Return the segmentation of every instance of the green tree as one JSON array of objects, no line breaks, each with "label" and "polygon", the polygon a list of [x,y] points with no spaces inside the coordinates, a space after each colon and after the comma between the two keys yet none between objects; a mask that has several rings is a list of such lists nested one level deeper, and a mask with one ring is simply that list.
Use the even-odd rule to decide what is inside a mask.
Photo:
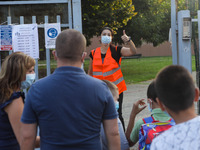
[{"label": "green tree", "polygon": [[87,39],[88,45],[90,44],[90,40],[93,36],[101,34],[99,33],[100,29],[105,26],[109,26],[109,27],[113,28],[114,31],[117,31],[119,27],[120,28],[126,26],[128,21],[133,18],[136,14],[134,5],[132,5],[132,0],[81,0],[82,4],[83,24],[83,33]]},{"label": "green tree", "polygon": [[[148,43],[153,43],[154,46],[156,46],[163,42],[168,40],[169,30],[171,26],[171,0],[145,0],[135,1],[133,0],[133,3],[136,9],[137,15],[128,22],[127,26],[125,26],[125,28],[127,32],[132,38],[137,46],[140,46],[142,43],[144,41]],[[178,5],[178,9],[185,9],[185,0],[179,0]]]}]

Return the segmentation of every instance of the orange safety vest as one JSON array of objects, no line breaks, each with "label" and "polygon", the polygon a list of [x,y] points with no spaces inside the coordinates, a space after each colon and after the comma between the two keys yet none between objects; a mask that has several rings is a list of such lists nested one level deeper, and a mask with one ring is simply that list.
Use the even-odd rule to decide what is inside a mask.
[{"label": "orange safety vest", "polygon": [[118,64],[114,58],[112,57],[110,47],[108,49],[106,53],[106,55],[104,59],[104,63],[102,65],[101,50],[99,46],[95,51],[93,50],[92,49],[91,53],[93,57],[93,77],[97,78],[101,80],[108,80],[114,83],[118,88],[119,94],[126,90],[127,89],[126,86],[120,66],[121,64],[121,57]]}]

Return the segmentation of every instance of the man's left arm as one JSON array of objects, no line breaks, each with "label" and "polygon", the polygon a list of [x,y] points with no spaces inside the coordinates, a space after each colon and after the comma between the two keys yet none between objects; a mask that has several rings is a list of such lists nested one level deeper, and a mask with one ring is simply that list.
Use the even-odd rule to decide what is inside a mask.
[{"label": "man's left arm", "polygon": [[32,124],[28,124],[22,123],[21,134],[20,146],[21,150],[34,150],[35,146],[37,131],[37,125],[36,123]]},{"label": "man's left arm", "polygon": [[107,138],[108,144],[108,149],[111,150],[120,150],[121,148],[120,141],[120,137],[118,127],[117,119],[111,119],[107,120],[103,120],[103,124],[105,133]]}]

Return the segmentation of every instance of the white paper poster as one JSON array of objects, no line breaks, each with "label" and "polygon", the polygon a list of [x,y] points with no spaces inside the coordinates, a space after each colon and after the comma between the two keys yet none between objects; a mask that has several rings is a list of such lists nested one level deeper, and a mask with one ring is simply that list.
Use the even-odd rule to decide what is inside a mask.
[{"label": "white paper poster", "polygon": [[10,25],[1,25],[0,28],[0,50],[3,51],[8,51],[12,50],[12,26]]},{"label": "white paper poster", "polygon": [[13,26],[13,32],[12,36],[13,40],[13,51],[16,52],[18,51],[23,52],[28,55],[34,58],[34,59],[38,59],[39,57],[39,48],[38,33],[38,29],[37,24],[23,24],[21,25],[17,25]]},{"label": "white paper poster", "polygon": [[55,47],[55,45],[56,39],[58,35],[61,31],[60,23],[53,23],[51,24],[46,24],[44,25],[45,29],[45,47],[48,49],[54,49]]}]

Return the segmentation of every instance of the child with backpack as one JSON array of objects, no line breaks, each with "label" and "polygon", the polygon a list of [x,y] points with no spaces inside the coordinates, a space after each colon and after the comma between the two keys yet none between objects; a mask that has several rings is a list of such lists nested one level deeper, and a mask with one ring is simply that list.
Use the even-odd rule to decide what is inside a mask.
[{"label": "child with backpack", "polygon": [[[135,118],[139,112],[140,113],[146,106],[144,99],[139,100],[135,103],[133,105],[128,125],[126,132],[126,136],[129,143],[129,146],[133,146],[134,145],[139,141],[139,149],[149,149],[153,138],[165,130],[166,130],[175,124],[170,122],[174,122],[170,116],[165,112],[162,111],[159,106],[156,100],[157,96],[155,88],[155,81],[152,81],[149,86],[147,90],[147,102],[148,108],[151,114],[150,117],[145,118],[141,119],[138,120],[134,126]],[[156,130],[156,128],[160,128],[160,126],[165,126],[164,127],[163,129]],[[151,130],[150,134],[155,136],[148,137],[149,135],[148,133],[150,129]],[[152,130],[154,131],[152,134]],[[162,123],[165,122],[164,124]],[[140,137],[139,135],[140,133]],[[150,137],[150,141],[149,139]]]},{"label": "child with backpack", "polygon": [[195,110],[195,102],[198,102],[199,98],[199,89],[196,87],[190,72],[187,69],[180,65],[170,65],[161,70],[158,74],[156,78],[155,84],[155,88],[158,96],[157,100],[159,104],[161,109],[168,112],[174,119],[176,125],[171,128],[160,135],[154,139],[151,145],[151,150],[200,150],[200,116],[198,116]]}]

